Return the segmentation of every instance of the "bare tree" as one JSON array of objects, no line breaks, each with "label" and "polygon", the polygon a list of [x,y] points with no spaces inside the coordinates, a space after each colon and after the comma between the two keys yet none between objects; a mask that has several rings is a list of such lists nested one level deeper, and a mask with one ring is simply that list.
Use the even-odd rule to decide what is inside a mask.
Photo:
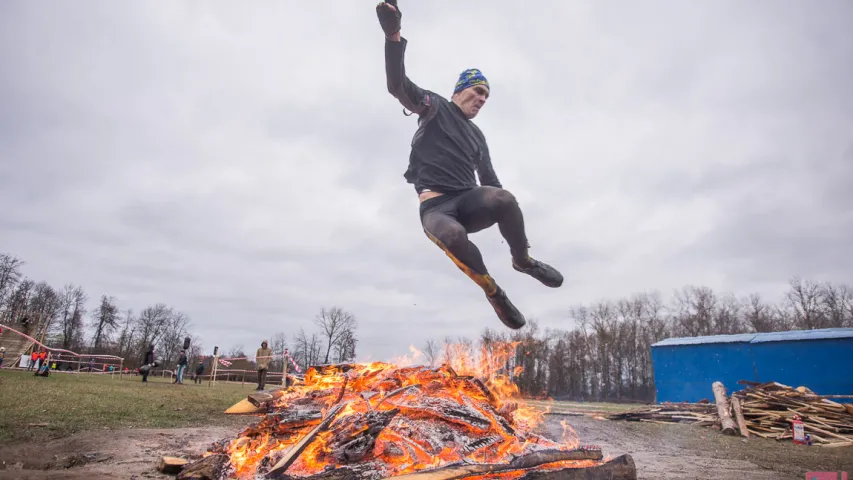
[{"label": "bare tree", "polygon": [[86,313],[86,309],[85,304],[87,297],[82,287],[71,284],[67,284],[63,289],[61,296],[62,308],[58,327],[60,340],[62,348],[70,350],[76,349],[83,343],[84,325],[84,317]]},{"label": "bare tree", "polygon": [[35,282],[26,278],[18,283],[7,302],[7,316],[9,323],[20,323],[25,333],[30,333],[30,330],[34,325],[35,320],[31,321],[28,311],[30,304],[30,298],[35,286]]},{"label": "bare tree", "polygon": [[309,337],[301,327],[300,332],[296,337],[294,343],[294,359],[305,369],[312,365],[320,364],[321,355],[321,341],[317,334],[313,334]]},{"label": "bare tree", "polygon": [[770,332],[776,329],[772,307],[764,302],[759,294],[754,293],[749,295],[743,303],[744,318],[746,326],[751,330],[755,332]]},{"label": "bare tree", "polygon": [[853,325],[853,319],[850,314],[853,309],[853,291],[846,285],[842,284],[837,286],[827,282],[823,285],[821,299],[822,307],[826,320],[827,326],[831,328],[841,328]]},{"label": "bare tree", "polygon": [[119,309],[115,303],[115,298],[104,294],[101,299],[98,309],[93,312],[92,325],[94,329],[93,340],[93,347],[96,351],[100,351],[105,343],[109,342],[110,336],[114,330],[118,327],[118,313]]},{"label": "bare tree", "polygon": [[168,322],[172,315],[172,310],[164,304],[159,303],[152,306],[147,307],[141,311],[136,320],[134,340],[135,338],[135,344],[134,349],[129,353],[135,357],[142,359],[149,346],[153,344],[156,348],[158,342],[162,337],[165,332]]},{"label": "bare tree", "polygon": [[314,322],[320,329],[326,341],[326,349],[323,363],[329,363],[330,354],[335,345],[341,343],[341,340],[350,336],[354,337],[353,333],[357,325],[355,318],[351,313],[345,311],[338,307],[333,307],[330,309],[322,309],[319,315],[315,318]]},{"label": "bare tree", "polygon": [[735,334],[743,331],[743,323],[741,317],[741,306],[734,295],[730,294],[726,294],[719,299],[713,312],[713,334]]},{"label": "bare tree", "polygon": [[21,268],[24,264],[23,261],[15,257],[4,253],[0,253],[0,311],[5,306],[7,300],[22,277]]},{"label": "bare tree", "polygon": [[243,344],[236,344],[229,349],[227,353],[227,358],[242,358],[247,357]]},{"label": "bare tree", "polygon": [[795,277],[789,280],[790,288],[786,295],[787,305],[791,312],[792,319],[795,327],[803,329],[811,329],[822,328],[825,323],[825,317],[821,309],[822,296],[821,286],[817,283]]},{"label": "bare tree", "polygon": [[[288,347],[287,338],[286,334],[282,332],[278,332],[272,336],[270,346],[274,355],[281,355],[283,351]],[[283,370],[283,364],[284,358],[275,357],[270,361],[269,366],[270,371],[276,371],[278,372]]]},{"label": "bare tree", "polygon": [[184,339],[189,335],[190,320],[188,316],[181,312],[171,311],[163,326],[163,330],[161,340],[159,341],[160,357],[165,364],[171,364],[173,360],[177,360],[179,351],[183,348]]},{"label": "bare tree", "polygon": [[702,286],[688,286],[675,293],[675,316],[674,320],[679,330],[679,334],[689,336],[710,335],[714,333],[714,323],[717,304],[717,297],[710,288]]},{"label": "bare tree", "polygon": [[35,333],[40,341],[57,318],[62,307],[62,300],[59,295],[51,286],[44,282],[39,282],[33,289],[27,310],[32,318],[34,324],[40,324],[40,329]]},{"label": "bare tree", "polygon": [[132,309],[127,309],[125,313],[125,319],[116,347],[116,355],[120,356],[124,356],[133,350],[135,329],[136,327],[136,319],[134,318]]},{"label": "bare tree", "polygon": [[438,360],[440,353],[440,349],[437,343],[434,339],[430,338],[426,342],[422,349],[422,352],[425,356],[428,362],[428,365],[432,367],[436,366],[436,361]]},{"label": "bare tree", "polygon": [[358,341],[355,332],[351,329],[346,329],[335,344],[333,352],[334,356],[333,361],[336,363],[344,363],[354,361],[356,356],[356,346]]}]

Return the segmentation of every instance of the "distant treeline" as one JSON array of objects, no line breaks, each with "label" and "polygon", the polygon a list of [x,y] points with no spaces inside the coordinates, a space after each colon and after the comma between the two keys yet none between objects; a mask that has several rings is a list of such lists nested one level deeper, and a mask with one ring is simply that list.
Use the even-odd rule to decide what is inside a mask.
[{"label": "distant treeline", "polygon": [[571,330],[541,330],[534,320],[517,332],[486,329],[478,340],[445,338],[428,340],[422,350],[430,364],[452,361],[460,350],[446,345],[466,345],[472,352],[479,352],[496,342],[520,342],[514,354],[504,366],[507,373],[523,367],[514,380],[525,395],[592,401],[654,401],[654,385],[650,351],[651,345],[664,338],[841,327],[853,327],[853,289],[844,284],[820,283],[794,278],[789,281],[789,288],[776,303],[766,301],[756,294],[740,298],[730,293],[720,294],[704,286],[686,286],[665,300],[659,292],[643,293],[619,300],[605,300],[569,308],[567,318],[577,326]]},{"label": "distant treeline", "polygon": [[[132,368],[140,365],[150,344],[154,344],[156,357],[164,367],[174,368],[186,337],[191,337],[191,346],[188,355],[191,366],[203,355],[211,355],[213,347],[205,348],[193,331],[198,329],[187,314],[162,303],[153,304],[136,313],[131,309],[121,310],[115,297],[102,293],[94,308],[90,308],[88,295],[82,286],[71,284],[55,287],[43,281],[36,281],[26,277],[23,272],[24,261],[11,255],[0,252],[0,322],[22,331],[51,347],[65,349],[84,354],[108,354],[125,358],[125,366]],[[301,327],[290,343],[284,333],[267,335],[259,331],[257,344],[245,349],[240,345],[220,349],[220,356],[253,357],[262,340],[266,338],[276,354],[289,347],[292,355],[303,369],[306,364],[336,361],[346,362],[355,358],[357,342],[357,324],[354,315],[338,307],[322,308],[313,322],[318,332],[309,334]],[[279,370],[283,367],[279,358],[271,363],[270,368]]]}]

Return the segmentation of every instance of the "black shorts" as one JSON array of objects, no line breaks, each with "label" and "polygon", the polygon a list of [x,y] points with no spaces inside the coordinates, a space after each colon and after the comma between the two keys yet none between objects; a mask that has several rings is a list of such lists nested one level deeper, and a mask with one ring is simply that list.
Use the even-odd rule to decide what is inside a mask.
[{"label": "black shorts", "polygon": [[489,202],[489,197],[501,189],[489,186],[479,186],[460,193],[444,194],[421,202],[419,210],[421,222],[425,230],[429,231],[430,216],[438,216],[449,217],[462,225],[468,233],[474,233],[494,225],[493,202]]}]

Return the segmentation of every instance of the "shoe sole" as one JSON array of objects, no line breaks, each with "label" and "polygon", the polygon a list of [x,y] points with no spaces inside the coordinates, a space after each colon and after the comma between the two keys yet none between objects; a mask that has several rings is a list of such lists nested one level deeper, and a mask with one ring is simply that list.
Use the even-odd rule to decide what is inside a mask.
[{"label": "shoe sole", "polygon": [[557,279],[553,280],[547,279],[542,279],[535,276],[527,272],[513,264],[512,266],[515,270],[519,272],[527,275],[535,279],[545,286],[552,288],[556,288],[560,287],[563,283],[564,279],[562,275]]},{"label": "shoe sole", "polygon": [[491,302],[491,300],[487,295],[487,299],[494,310],[497,316],[502,323],[506,326],[511,329],[516,330],[520,329],[526,325],[526,321],[522,314],[518,311],[518,315],[520,318],[520,323],[513,322],[511,318],[505,318],[501,315],[500,311],[500,307]]}]

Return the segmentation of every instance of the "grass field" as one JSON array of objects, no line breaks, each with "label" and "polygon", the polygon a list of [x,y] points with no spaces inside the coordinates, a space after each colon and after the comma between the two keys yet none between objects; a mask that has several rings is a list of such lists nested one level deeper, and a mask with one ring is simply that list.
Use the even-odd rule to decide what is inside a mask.
[{"label": "grass field", "polygon": [[[3,370],[0,374],[0,443],[22,441],[32,437],[34,430],[40,438],[56,438],[87,430],[129,428],[166,428],[212,426],[227,426],[242,420],[222,414],[224,410],[253,391],[255,384],[249,383],[243,385],[219,382],[210,389],[207,382],[195,386],[188,378],[184,385],[174,385],[169,378],[150,377],[147,384],[141,382],[141,377],[53,373],[49,378],[35,377],[32,373]],[[638,405],[588,402],[569,402],[528,400],[530,404],[555,413],[611,413],[629,410]]]},{"label": "grass field", "polygon": [[173,385],[170,379],[149,377],[148,383],[142,383],[139,376],[125,376],[121,380],[117,376],[55,373],[46,378],[36,377],[32,373],[2,370],[0,374],[0,443],[20,441],[37,436],[42,439],[59,437],[85,430],[111,428],[162,428],[228,425],[234,418],[222,414],[225,409],[252,392],[256,385],[249,383],[245,385],[218,383],[210,389],[206,382],[196,386],[187,378],[184,385]]}]

